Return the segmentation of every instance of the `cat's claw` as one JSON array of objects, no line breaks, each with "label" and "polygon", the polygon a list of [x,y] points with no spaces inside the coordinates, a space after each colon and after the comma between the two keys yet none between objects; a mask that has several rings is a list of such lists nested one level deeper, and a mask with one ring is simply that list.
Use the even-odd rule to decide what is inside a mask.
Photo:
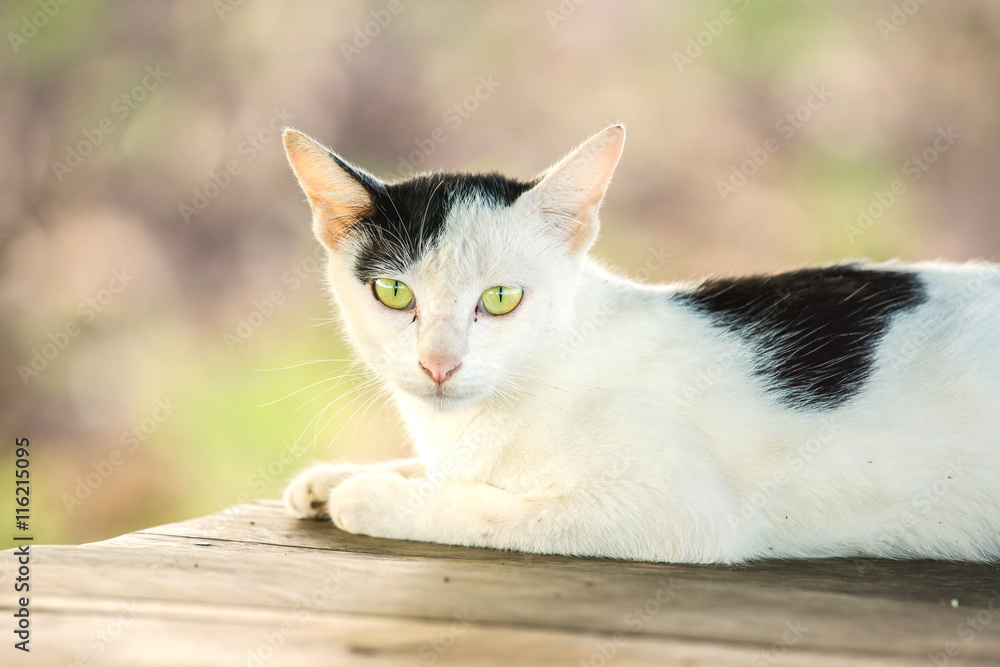
[{"label": "cat's claw", "polygon": [[327,503],[320,501],[312,501],[310,504],[310,512],[308,518],[320,520],[324,520],[329,519],[329,515],[327,511]]},{"label": "cat's claw", "polygon": [[331,490],[360,471],[360,466],[349,464],[334,465],[330,464],[320,464],[307,470],[294,479],[285,490],[284,501],[286,505],[295,516],[314,520],[329,520],[327,505]]}]

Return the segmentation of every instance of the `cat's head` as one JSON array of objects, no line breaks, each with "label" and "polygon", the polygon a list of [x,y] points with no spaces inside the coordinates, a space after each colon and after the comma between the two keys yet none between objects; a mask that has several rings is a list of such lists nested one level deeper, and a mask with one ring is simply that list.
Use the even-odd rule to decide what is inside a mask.
[{"label": "cat's head", "polygon": [[348,334],[359,355],[389,384],[444,411],[496,396],[531,375],[533,363],[544,355],[552,355],[558,336],[565,335],[577,298],[577,279],[584,256],[598,234],[598,209],[621,153],[625,129],[618,124],[594,136],[538,178],[527,182],[492,174],[425,173],[390,184],[349,163],[299,131],[285,130],[284,142],[290,163],[312,207],[314,234],[330,253],[329,282]]}]

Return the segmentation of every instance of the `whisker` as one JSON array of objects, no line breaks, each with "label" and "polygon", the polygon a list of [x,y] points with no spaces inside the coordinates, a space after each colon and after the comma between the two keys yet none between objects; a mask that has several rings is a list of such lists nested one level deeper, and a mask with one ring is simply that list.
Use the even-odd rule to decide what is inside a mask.
[{"label": "whisker", "polygon": [[353,359],[348,359],[326,359],[308,360],[300,362],[287,366],[267,369],[265,368],[255,368],[254,371],[268,372],[293,369],[308,365],[319,363],[346,362],[358,362],[361,360]]},{"label": "whisker", "polygon": [[[583,436],[583,432],[580,431],[580,427],[577,421],[572,418],[565,410],[555,403],[540,394],[533,392],[525,387],[521,386],[519,391],[539,400],[546,402],[564,415],[569,423],[576,431],[578,435]],[[588,431],[587,436],[592,440],[597,441],[597,438],[593,434]]]},{"label": "whisker", "polygon": [[[379,380],[372,380],[363,384],[356,389],[357,395],[341,408],[317,430],[314,430],[314,440],[318,437],[318,433],[322,433],[330,423],[338,417],[344,410],[352,405],[364,396],[368,392],[377,387]],[[325,413],[326,407],[323,412]]]},{"label": "whisker", "polygon": [[293,391],[279,398],[260,405],[257,407],[266,407],[274,404],[296,395],[313,387],[324,383],[343,379],[345,375],[349,374],[346,370],[345,373],[340,374],[319,380],[301,388]]},{"label": "whisker", "polygon": [[551,424],[544,413],[539,411],[537,407],[532,405],[531,403],[516,393],[504,392],[503,395],[507,400],[507,402],[512,404],[512,401],[516,400],[520,406],[529,410],[544,423],[549,430],[551,434],[555,435],[555,432]]},{"label": "whisker", "polygon": [[[329,408],[333,406],[340,399],[344,398],[349,394],[341,394],[328,402],[326,406],[313,417],[305,426],[295,442],[296,447],[311,425],[318,425],[319,421]],[[314,427],[314,433],[311,445],[315,446],[318,438],[318,435],[323,429],[317,430]],[[355,391],[360,390],[358,387]]]},{"label": "whisker", "polygon": [[357,432],[357,430],[364,416],[368,411],[381,397],[385,395],[386,391],[385,388],[374,396],[372,400],[368,401],[364,407],[363,411],[361,411],[359,415],[357,410],[351,417],[351,420],[356,419],[355,427],[350,439],[354,443]]},{"label": "whisker", "polygon": [[353,419],[356,414],[362,409],[369,405],[379,397],[386,389],[373,386],[366,389],[365,392],[358,396],[340,410],[324,424],[324,429],[345,409],[356,402],[360,398],[374,389],[377,390],[374,394],[368,396],[360,406],[356,407],[351,416],[345,419],[342,425],[331,439],[331,443],[336,441],[340,436],[344,429]]},{"label": "whisker", "polygon": [[292,412],[297,412],[310,403],[336,389],[340,387],[347,382],[361,377],[365,377],[371,371],[365,370],[346,375],[341,377],[339,382],[326,388],[313,397],[305,401],[297,408]]},{"label": "whisker", "polygon": [[379,416],[384,409],[391,404],[391,401],[386,400],[382,404],[372,417],[367,428],[364,436],[364,440],[367,441],[372,427]]},{"label": "whisker", "polygon": [[[532,382],[555,389],[560,389],[565,391],[565,389],[555,385],[545,383],[538,379],[538,376],[526,373],[519,373],[515,371],[509,371],[505,370],[504,374],[511,377]],[[571,381],[560,378],[556,381],[560,384],[567,384],[579,387],[601,391],[606,391],[607,387],[600,387]]]}]

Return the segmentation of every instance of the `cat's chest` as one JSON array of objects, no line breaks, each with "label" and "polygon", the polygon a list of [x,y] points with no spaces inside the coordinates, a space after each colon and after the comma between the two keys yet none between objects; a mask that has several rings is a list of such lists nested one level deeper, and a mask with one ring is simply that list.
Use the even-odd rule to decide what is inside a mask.
[{"label": "cat's chest", "polygon": [[565,445],[573,440],[577,430],[558,408],[554,407],[547,411],[524,409],[484,411],[473,416],[466,415],[428,416],[412,421],[418,454],[427,464],[429,477],[456,481],[473,481],[485,483],[514,492],[529,492],[544,488],[572,484],[572,476]]}]

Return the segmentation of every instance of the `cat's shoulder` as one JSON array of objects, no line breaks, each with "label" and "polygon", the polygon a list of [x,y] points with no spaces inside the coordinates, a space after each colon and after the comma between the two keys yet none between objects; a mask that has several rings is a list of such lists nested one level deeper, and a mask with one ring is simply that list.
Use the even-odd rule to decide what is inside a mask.
[{"label": "cat's shoulder", "polygon": [[913,312],[924,304],[956,292],[963,283],[999,284],[995,265],[983,263],[953,264],[938,261],[913,264],[858,261],[765,274],[733,277],[715,277],[676,287],[667,296],[672,302],[699,315],[711,328],[739,337],[758,351],[757,373],[787,404],[799,407],[834,407],[858,393],[871,373],[878,346],[897,317]]},{"label": "cat's shoulder", "polygon": [[919,304],[925,297],[925,278],[920,270],[904,264],[874,264],[862,262],[851,262],[824,266],[800,268],[776,273],[739,276],[710,277],[675,290],[672,294],[673,299],[711,317],[724,326],[736,328],[768,326],[783,329],[805,318],[842,319],[846,315],[888,315],[898,310]]}]

